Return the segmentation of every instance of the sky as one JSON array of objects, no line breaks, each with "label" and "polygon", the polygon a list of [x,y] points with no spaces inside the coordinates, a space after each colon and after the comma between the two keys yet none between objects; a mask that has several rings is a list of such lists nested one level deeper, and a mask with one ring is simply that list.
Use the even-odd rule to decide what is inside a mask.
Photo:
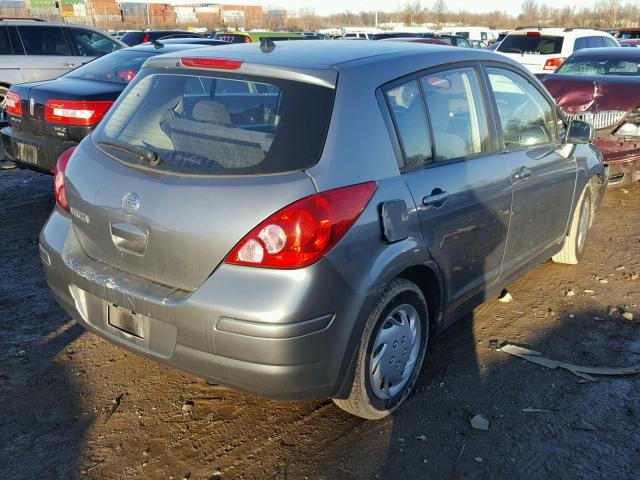
[{"label": "sky", "polygon": [[[406,3],[406,0],[319,0],[314,1],[304,0],[171,0],[173,4],[186,3],[190,4],[209,1],[213,3],[242,4],[256,4],[274,8],[282,7],[294,11],[302,7],[310,7],[315,9],[316,14],[321,15],[343,12],[347,10],[354,12],[366,10],[394,11]],[[482,0],[478,1],[460,0],[446,0],[447,8],[454,11],[462,8],[468,11],[480,13],[497,9],[504,10],[511,14],[517,15],[520,11],[522,1],[516,0]],[[577,7],[587,6],[592,7],[595,0],[547,0],[548,4],[557,7],[573,5]],[[433,6],[433,0],[422,0],[422,6]],[[640,3],[640,0],[633,0],[629,3]]]}]

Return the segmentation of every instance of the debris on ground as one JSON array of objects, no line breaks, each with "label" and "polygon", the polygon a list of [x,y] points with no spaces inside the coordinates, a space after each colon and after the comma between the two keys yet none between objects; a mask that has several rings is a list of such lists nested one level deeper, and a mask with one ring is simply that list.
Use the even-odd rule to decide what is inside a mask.
[{"label": "debris on ground", "polygon": [[529,408],[531,407],[522,409],[522,412],[528,413],[545,412],[549,412],[551,411],[547,409]]},{"label": "debris on ground", "polygon": [[633,313],[629,312],[624,312],[622,315],[623,318],[628,321],[632,321],[634,320],[634,316]]},{"label": "debris on ground", "polygon": [[124,398],[124,394],[120,394],[113,400],[112,401],[112,406],[110,410],[105,419],[105,422],[107,422],[120,406]]},{"label": "debris on ground", "polygon": [[596,431],[597,429],[595,426],[588,422],[584,420],[579,421],[574,427],[575,430],[590,431]]},{"label": "debris on ground", "polygon": [[428,438],[423,434],[419,435],[416,435],[415,439],[422,441],[422,442],[426,442]]},{"label": "debris on ground", "polygon": [[192,411],[194,407],[194,401],[192,400],[186,400],[183,404],[181,408],[183,412],[188,413]]},{"label": "debris on ground", "polygon": [[571,289],[568,289],[564,291],[564,296],[570,297],[575,296],[575,291]]},{"label": "debris on ground", "polygon": [[513,298],[509,292],[505,290],[503,290],[498,300],[500,302],[504,303],[508,303],[513,301]]},{"label": "debris on ground", "polygon": [[543,357],[541,353],[511,344],[506,344],[498,350],[551,369],[561,368],[569,371],[578,376],[591,381],[597,381],[590,375],[631,375],[640,373],[640,365],[635,365],[627,367],[591,367],[572,364],[550,359]]},{"label": "debris on ground", "polygon": [[471,419],[470,423],[473,428],[477,430],[487,431],[489,428],[490,422],[483,415],[479,414],[477,414]]}]

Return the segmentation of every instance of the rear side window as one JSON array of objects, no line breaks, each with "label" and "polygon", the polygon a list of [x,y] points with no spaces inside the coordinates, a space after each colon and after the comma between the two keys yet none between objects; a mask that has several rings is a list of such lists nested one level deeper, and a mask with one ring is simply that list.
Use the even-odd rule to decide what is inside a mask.
[{"label": "rear side window", "polygon": [[6,27],[0,27],[0,55],[11,55],[12,53],[11,45],[9,39],[8,33]]},{"label": "rear side window", "polygon": [[82,29],[78,28],[69,29],[73,43],[74,43],[80,56],[97,57],[107,54],[119,49],[120,46],[106,37],[90,30]]},{"label": "rear side window", "polygon": [[97,80],[106,82],[126,84],[133,79],[140,69],[145,60],[155,55],[155,53],[138,51],[125,49],[111,55],[98,58],[66,74],[65,77]]},{"label": "rear side window", "polygon": [[27,55],[65,56],[70,56],[71,54],[64,35],[63,29],[59,27],[20,26],[19,25],[18,30],[26,51]]},{"label": "rear side window", "polygon": [[491,87],[496,101],[503,134],[505,147],[511,150],[538,146],[557,142],[556,118],[553,106],[544,98],[542,94],[523,77],[509,70],[491,67],[487,69]]},{"label": "rear side window", "polygon": [[99,127],[93,138],[106,151],[124,162],[158,170],[176,173],[222,175],[237,175],[278,173],[308,168],[319,160],[327,133],[334,99],[334,89],[289,80],[230,74],[200,75],[188,75],[147,70],[135,83]]},{"label": "rear side window", "polygon": [[615,40],[609,37],[601,37],[604,43],[604,46],[607,47],[617,47],[619,46]]},{"label": "rear side window", "polygon": [[531,54],[549,55],[561,53],[564,39],[558,36],[538,35],[538,32],[532,32],[532,34],[523,34],[508,35],[497,48],[498,51],[506,53]]},{"label": "rear side window", "polygon": [[422,80],[423,89],[433,133],[437,161],[443,161],[488,152],[492,150],[483,98],[475,68],[462,68],[455,70],[440,72],[426,76]]},{"label": "rear side window", "polygon": [[414,80],[390,89],[385,93],[388,105],[392,113],[396,129],[402,147],[406,168],[414,168],[432,160],[432,149],[428,126],[418,82]]},{"label": "rear side window", "polygon": [[591,48],[600,48],[604,46],[602,41],[603,37],[599,36],[592,36],[588,37],[576,38],[574,46],[574,52],[582,49]]}]

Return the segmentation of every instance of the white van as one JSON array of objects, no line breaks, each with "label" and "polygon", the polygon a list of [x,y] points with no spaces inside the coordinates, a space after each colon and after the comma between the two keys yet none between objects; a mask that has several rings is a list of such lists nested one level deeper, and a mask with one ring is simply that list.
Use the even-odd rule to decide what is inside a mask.
[{"label": "white van", "polygon": [[495,41],[497,37],[493,31],[487,28],[483,27],[447,27],[442,29],[441,33],[446,34],[462,36],[468,40],[481,40],[487,42],[487,43]]}]

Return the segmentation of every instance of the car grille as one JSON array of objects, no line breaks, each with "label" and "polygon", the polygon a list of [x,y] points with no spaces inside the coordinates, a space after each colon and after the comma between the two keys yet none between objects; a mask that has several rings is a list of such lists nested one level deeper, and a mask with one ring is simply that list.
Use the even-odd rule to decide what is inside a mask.
[{"label": "car grille", "polygon": [[592,125],[597,130],[614,126],[623,119],[627,112],[618,110],[611,110],[609,111],[602,111],[594,113],[592,112],[584,112],[579,114],[567,115],[565,116],[571,121],[576,120],[583,121]]}]

